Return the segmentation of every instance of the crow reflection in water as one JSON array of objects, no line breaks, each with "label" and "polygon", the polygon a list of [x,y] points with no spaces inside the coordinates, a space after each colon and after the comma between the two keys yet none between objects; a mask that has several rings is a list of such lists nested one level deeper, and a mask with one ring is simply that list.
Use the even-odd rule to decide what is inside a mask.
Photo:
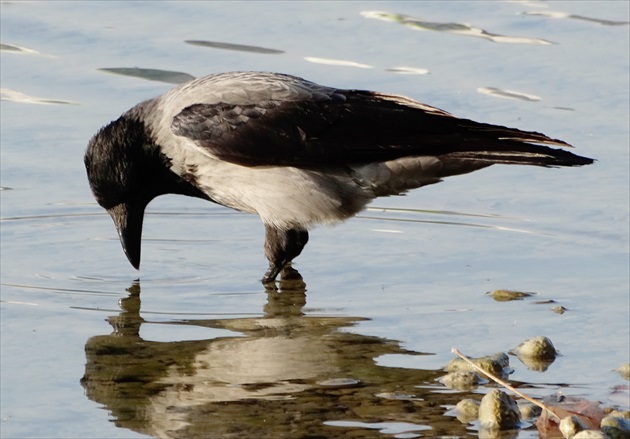
[{"label": "crow reflection in water", "polygon": [[[378,365],[375,360],[385,354],[423,355],[404,349],[395,341],[353,333],[343,330],[367,319],[358,317],[314,316],[303,313],[306,304],[305,285],[300,280],[288,281],[281,280],[278,289],[266,289],[267,301],[261,317],[150,322],[151,313],[144,310],[141,317],[140,284],[135,282],[128,290],[130,295],[121,301],[122,312],[108,319],[115,331],[109,335],[92,336],[87,342],[85,374],[81,382],[88,398],[100,404],[109,411],[116,425],[136,432],[162,438],[231,438],[238,432],[241,437],[273,438],[284,437],[335,437],[347,431],[341,426],[326,425],[327,421],[348,419],[349,413],[354,413],[354,421],[377,423],[383,419],[407,423],[412,431],[432,428],[458,436],[466,435],[466,425],[444,414],[444,405],[454,405],[462,395],[442,393],[443,388],[435,381],[444,371],[388,367]],[[196,335],[206,327],[213,338],[203,340],[159,342],[142,339],[141,327],[148,324],[158,324],[194,326]],[[217,337],[216,329],[222,329],[226,332]]]}]

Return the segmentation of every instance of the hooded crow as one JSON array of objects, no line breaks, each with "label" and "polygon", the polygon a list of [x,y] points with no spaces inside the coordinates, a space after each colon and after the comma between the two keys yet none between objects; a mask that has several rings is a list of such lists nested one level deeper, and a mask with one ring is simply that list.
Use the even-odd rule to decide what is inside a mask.
[{"label": "hooded crow", "polygon": [[153,198],[165,194],[178,194],[201,198],[244,212],[259,214],[265,227],[264,252],[270,264],[262,283],[272,282],[301,252],[308,240],[308,230],[317,225],[340,222],[357,214],[372,200],[378,197],[401,194],[409,190],[441,181],[444,177],[472,172],[496,164],[519,164],[549,167],[588,165],[594,161],[555,147],[570,147],[567,143],[542,134],[467,120],[403,96],[369,91],[340,89],[323,86],[291,75],[263,72],[233,72],[205,76],[182,84],[161,96],[140,103],[100,130],[89,142],[84,159],[90,187],[99,205],[107,210],[115,223],[126,256],[135,268],[139,268],[143,217],[146,206]]}]

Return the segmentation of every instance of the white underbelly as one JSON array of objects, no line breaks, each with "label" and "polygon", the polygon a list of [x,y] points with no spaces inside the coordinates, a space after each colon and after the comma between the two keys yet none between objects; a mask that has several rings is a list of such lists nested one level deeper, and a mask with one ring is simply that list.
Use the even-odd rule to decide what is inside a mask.
[{"label": "white underbelly", "polygon": [[196,164],[196,185],[218,203],[240,211],[259,214],[264,223],[284,229],[295,228],[307,229],[319,224],[329,224],[341,221],[357,213],[373,198],[371,191],[362,188],[350,179],[342,169],[335,169],[325,172],[288,167],[265,166],[261,167],[247,167],[213,159],[206,158],[202,165]]},{"label": "white underbelly", "polygon": [[165,153],[172,158],[172,170],[193,183],[218,203],[240,211],[259,214],[264,223],[283,229],[308,229],[318,224],[329,224],[339,222],[358,213],[375,197],[398,194],[410,189],[439,181],[439,173],[443,165],[436,157],[408,157],[385,162],[351,166],[331,166],[317,170],[283,166],[266,166],[252,167],[242,166],[221,160],[211,156],[184,141],[168,143],[173,148]]}]

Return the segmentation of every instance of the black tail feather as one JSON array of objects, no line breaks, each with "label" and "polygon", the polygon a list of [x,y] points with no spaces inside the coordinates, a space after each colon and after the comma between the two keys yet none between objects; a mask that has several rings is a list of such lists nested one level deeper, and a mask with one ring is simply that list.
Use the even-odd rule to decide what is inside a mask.
[{"label": "black tail feather", "polygon": [[463,148],[448,154],[454,158],[468,159],[485,162],[501,164],[519,164],[543,166],[581,166],[591,164],[595,161],[590,158],[577,155],[565,149],[549,147],[558,146],[565,148],[573,148],[570,144],[561,140],[551,138],[539,132],[527,131],[500,126],[481,123],[464,119],[457,125],[472,134],[462,143]]},{"label": "black tail feather", "polygon": [[509,145],[502,145],[502,149],[490,150],[480,150],[458,151],[447,154],[447,156],[458,159],[466,159],[493,164],[512,164],[531,165],[549,167],[563,167],[582,166],[591,164],[595,161],[590,158],[577,155],[567,150],[547,147],[546,146],[509,141]]}]

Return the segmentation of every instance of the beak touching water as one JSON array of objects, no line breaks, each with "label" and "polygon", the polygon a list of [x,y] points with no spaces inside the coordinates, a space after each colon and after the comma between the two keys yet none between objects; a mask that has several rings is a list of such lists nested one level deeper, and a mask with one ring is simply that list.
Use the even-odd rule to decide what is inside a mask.
[{"label": "beak touching water", "polygon": [[107,210],[114,221],[124,251],[130,263],[135,269],[139,269],[141,256],[141,242],[144,208],[124,203],[122,203]]}]

